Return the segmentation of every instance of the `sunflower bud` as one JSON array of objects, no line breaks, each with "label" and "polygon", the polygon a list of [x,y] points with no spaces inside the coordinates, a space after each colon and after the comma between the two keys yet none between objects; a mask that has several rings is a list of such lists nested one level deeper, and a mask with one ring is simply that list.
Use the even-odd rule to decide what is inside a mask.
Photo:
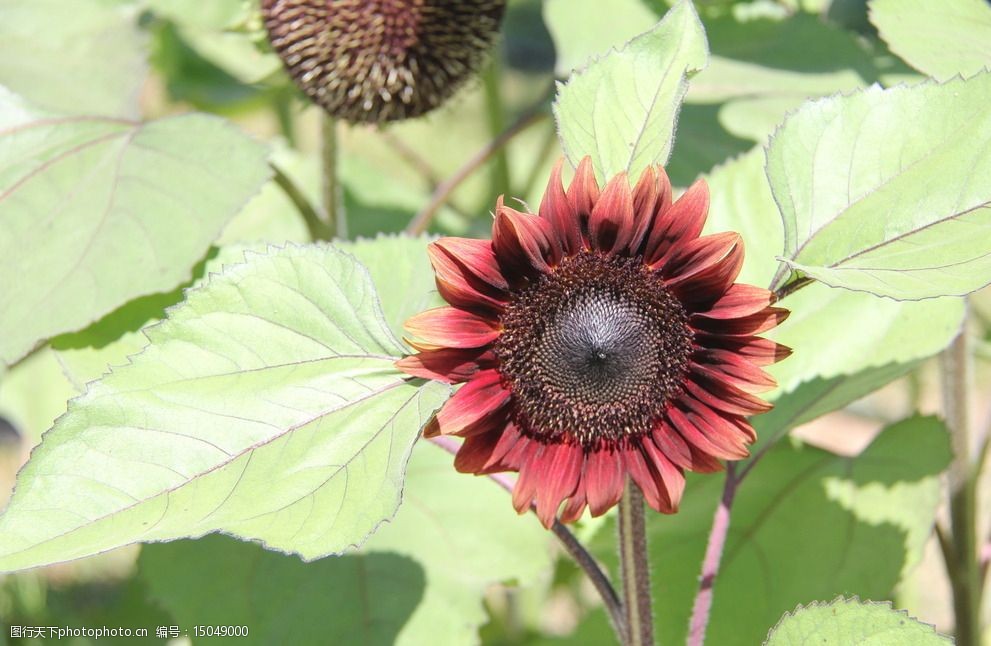
[{"label": "sunflower bud", "polygon": [[479,66],[498,32],[506,0],[262,0],[262,11],[270,41],[298,86],[313,100],[333,116],[353,122],[382,122],[419,116],[442,104]]}]

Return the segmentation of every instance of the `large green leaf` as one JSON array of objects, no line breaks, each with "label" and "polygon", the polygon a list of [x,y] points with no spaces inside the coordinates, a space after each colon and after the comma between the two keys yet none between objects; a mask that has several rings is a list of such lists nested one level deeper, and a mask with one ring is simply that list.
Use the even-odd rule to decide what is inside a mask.
[{"label": "large green leaf", "polygon": [[42,339],[83,328],[134,297],[171,290],[190,278],[191,270],[226,224],[269,177],[265,147],[217,117],[191,114],[145,123],[98,117],[55,117],[30,112],[11,95],[0,95],[0,283],[5,287],[0,293],[0,360],[9,364],[24,356]]},{"label": "large green leaf", "polygon": [[[769,369],[779,382],[779,389],[768,395],[777,405],[773,411],[754,419],[760,443],[772,442],[797,425],[848,404],[914,369],[920,361],[941,351],[956,336],[964,315],[963,301],[955,298],[931,299],[916,302],[879,299],[871,295],[813,284],[786,297],[780,304],[792,311],[791,316],[769,335],[794,349],[794,355]],[[759,285],[768,285],[778,265],[773,256],[781,248],[783,237],[781,221],[763,170],[764,156],[760,148],[716,168],[708,178],[712,198],[706,233],[728,230],[741,232],[748,250],[739,280]]]},{"label": "large green leaf", "polygon": [[529,585],[544,574],[550,565],[548,546],[550,536],[531,513],[519,517],[512,508],[509,495],[500,487],[486,478],[456,473],[450,455],[436,447],[423,443],[414,453],[408,472],[408,485],[404,492],[404,503],[393,521],[369,539],[365,550],[390,550],[417,560],[427,573],[427,588],[422,602],[397,640],[397,646],[417,646],[424,643],[455,646],[475,642],[477,629],[487,620],[481,597],[493,582],[514,581],[521,585]]},{"label": "large green leaf", "polygon": [[930,76],[945,80],[957,75],[970,76],[986,68],[991,68],[991,5],[985,0],[943,0],[939,3],[928,0],[871,0],[869,5],[870,19],[893,52],[917,69]]},{"label": "large green leaf", "polygon": [[[917,562],[930,531],[940,496],[940,474],[951,458],[947,432],[935,418],[914,417],[886,428],[862,454],[850,459],[798,444],[782,443],[770,449],[738,489],[719,575],[716,581],[707,642],[714,644],[755,644],[765,637],[769,626],[798,604],[842,594],[858,594],[867,598],[886,598],[903,574]],[[679,514],[672,516],[650,515],[648,522],[651,562],[657,575],[652,577],[655,605],[665,610],[657,614],[657,633],[661,643],[683,643],[714,509],[721,496],[723,479],[715,476],[691,476]],[[610,532],[602,531],[595,552],[612,564]]]},{"label": "large green leaf", "polygon": [[823,646],[944,646],[953,644],[952,640],[936,633],[934,627],[909,617],[906,612],[893,610],[889,602],[862,602],[857,599],[847,599],[840,597],[829,603],[814,603],[785,614],[769,634],[764,646],[799,646],[813,643]]},{"label": "large green leaf", "polygon": [[493,582],[513,581],[526,586],[545,574],[550,564],[548,535],[531,516],[517,517],[505,492],[487,479],[456,473],[450,455],[425,443],[414,451],[407,474],[403,505],[393,520],[381,527],[359,552],[303,565],[296,560],[218,537],[144,547],[139,566],[153,596],[182,624],[191,625],[202,621],[202,607],[223,615],[226,623],[247,623],[251,629],[243,644],[297,643],[436,644],[440,646],[475,643],[478,627],[488,620],[481,599]]},{"label": "large green leaf", "polygon": [[138,566],[152,598],[170,612],[175,623],[184,626],[202,625],[204,609],[223,620],[225,625],[248,626],[248,635],[230,639],[246,646],[253,644],[393,644],[399,632],[422,600],[426,581],[422,567],[412,559],[387,552],[342,555],[308,563],[221,536],[210,536],[199,540],[149,546],[142,551]]},{"label": "large green leaf", "polygon": [[341,243],[341,248],[357,257],[368,270],[379,294],[386,320],[392,330],[399,336],[403,336],[403,325],[408,318],[419,312],[446,304],[437,292],[434,273],[427,256],[426,248],[431,238],[424,236],[414,238],[401,235],[381,235],[373,239],[364,239]]},{"label": "large green leaf", "polygon": [[[991,143],[991,75],[988,71],[966,81],[956,80],[940,85],[933,82],[885,90],[876,87],[848,96],[839,96],[810,103],[791,116],[777,132],[768,149],[767,173],[784,221],[786,263],[825,284],[901,299],[916,299],[970,293],[991,281],[991,156],[986,153]],[[786,279],[783,271],[777,285]]]},{"label": "large green leaf", "polygon": [[635,177],[649,165],[666,163],[671,151],[678,113],[687,88],[687,78],[706,65],[708,54],[704,30],[690,0],[680,0],[654,29],[632,40],[621,50],[611,52],[575,74],[561,87],[554,108],[563,148],[573,165],[587,155],[591,156],[598,178],[602,180],[624,171]]},{"label": "large green leaf", "polygon": [[409,452],[419,428],[448,392],[443,386],[409,381],[392,366],[402,349],[385,325],[369,275],[351,257],[330,247],[310,246],[250,255],[246,263],[230,267],[187,295],[162,323],[146,330],[151,344],[128,365],[91,384],[86,394],[72,401],[19,475],[15,494],[0,521],[0,570],[16,570],[80,557],[137,541],[159,541],[223,531],[312,559],[358,544],[396,509]]},{"label": "large green leaf", "polygon": [[54,420],[66,411],[66,401],[77,394],[72,383],[63,372],[55,353],[48,349],[43,349],[22,362],[0,378],[0,415],[12,423],[29,447],[36,444],[44,431],[51,427]]},{"label": "large green leaf", "polygon": [[111,6],[99,0],[73,0],[70,13],[64,0],[0,0],[0,83],[45,109],[75,114],[98,114],[132,118],[139,116],[138,95],[146,73],[145,54],[146,38],[137,25],[137,9],[133,6]]}]

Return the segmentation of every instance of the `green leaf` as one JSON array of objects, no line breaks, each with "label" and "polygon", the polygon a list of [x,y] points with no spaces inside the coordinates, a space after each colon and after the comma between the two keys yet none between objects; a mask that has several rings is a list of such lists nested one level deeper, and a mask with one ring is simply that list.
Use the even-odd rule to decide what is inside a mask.
[{"label": "green leaf", "polygon": [[379,295],[386,320],[395,334],[400,337],[404,334],[403,325],[408,318],[419,312],[446,304],[437,292],[434,273],[428,258],[426,248],[432,239],[426,236],[414,238],[402,235],[381,235],[375,238],[340,243],[340,247],[355,256],[368,270]]},{"label": "green leaf", "polygon": [[[848,96],[839,96],[811,103],[792,115],[778,131],[768,149],[767,173],[785,225],[785,261],[793,268],[830,285],[901,299],[918,299],[946,295],[963,295],[987,285],[991,274],[991,156],[986,154],[991,142],[991,72],[968,79],[883,90],[876,87]],[[780,286],[785,278],[783,271],[776,284]]]},{"label": "green leaf", "polygon": [[[951,458],[947,431],[935,418],[914,417],[886,428],[860,456],[847,458],[795,443],[781,443],[771,448],[738,489],[720,571],[715,587],[708,641],[714,644],[755,644],[766,636],[767,629],[785,612],[810,599],[831,598],[839,594],[856,594],[870,598],[885,598],[904,573],[918,562],[940,500],[940,474]],[[666,611],[657,615],[657,634],[661,643],[683,643],[713,514],[722,492],[723,478],[703,475],[690,477],[680,512],[673,516],[654,515],[647,518],[651,563],[664,577],[651,577],[655,604]],[[613,564],[611,532],[600,532],[595,553]]]},{"label": "green leaf", "polygon": [[169,291],[190,278],[190,271],[222,229],[269,177],[265,147],[219,118],[193,113],[146,123],[98,117],[55,117],[27,113],[14,97],[0,94],[0,283],[6,287],[0,293],[0,360],[10,365],[43,340],[60,333],[81,329],[129,300],[147,294]]},{"label": "green leaf", "polygon": [[945,80],[957,75],[970,76],[986,68],[991,68],[991,5],[985,0],[946,0],[936,3],[926,0],[872,0],[869,4],[870,19],[892,51],[918,70],[930,76]]},{"label": "green leaf", "polygon": [[600,0],[549,0],[543,3],[543,17],[553,40],[556,55],[555,72],[559,77],[567,77],[575,70],[583,68],[591,57],[604,55],[613,48],[618,48],[635,37],[651,29],[657,23],[657,15],[640,0],[615,0],[610,4],[608,20],[603,20],[603,6]]},{"label": "green leaf", "polygon": [[288,644],[394,644],[397,635],[424,596],[425,576],[422,567],[410,558],[390,553],[349,554],[308,563],[221,536],[209,536],[197,541],[185,541],[145,547],[139,560],[139,571],[153,599],[170,612],[175,622],[183,626],[202,625],[204,608],[228,625],[248,626],[248,635],[235,640],[242,645],[283,643]]},{"label": "green leaf", "polygon": [[710,190],[710,202],[709,213],[704,234],[726,231],[737,231],[743,238],[746,250],[743,268],[737,281],[762,286],[768,286],[779,265],[774,258],[781,248],[783,241],[782,224],[764,172],[764,155],[762,147],[755,147],[748,152],[715,168],[706,179]]},{"label": "green leaf", "polygon": [[923,301],[895,301],[877,298],[868,294],[833,289],[817,284],[812,284],[786,297],[779,305],[792,310],[789,318],[767,335],[795,350],[794,355],[767,369],[777,380],[781,391],[790,391],[800,383],[816,378],[827,378],[853,374],[865,369],[883,367],[894,363],[905,364],[929,357],[943,350],[958,333],[964,317],[964,305],[961,299],[953,298],[930,299]]},{"label": "green leaf", "polygon": [[494,582],[511,581],[526,586],[545,576],[550,563],[548,535],[530,514],[519,518],[512,509],[508,494],[490,480],[456,473],[449,454],[425,443],[414,450],[407,473],[404,502],[394,519],[381,527],[357,553],[325,559],[309,564],[219,537],[143,547],[139,569],[152,594],[182,625],[202,622],[202,608],[209,607],[229,623],[249,623],[249,637],[238,641],[243,644],[298,643],[342,643],[463,645],[477,641],[477,629],[489,619],[482,603],[484,593]]},{"label": "green leaf", "polygon": [[0,0],[0,84],[47,110],[77,114],[96,114],[133,118],[139,115],[138,97],[146,74],[146,38],[137,25],[136,7],[110,6],[98,0],[74,0],[69,15],[64,0]]},{"label": "green leaf", "polygon": [[425,442],[414,451],[409,467],[403,505],[393,520],[369,539],[364,550],[389,550],[409,557],[421,563],[427,575],[427,588],[422,601],[397,640],[397,646],[417,646],[425,643],[455,646],[474,642],[478,627],[489,620],[481,600],[485,592],[495,582],[514,582],[525,587],[545,577],[551,562],[549,548],[550,536],[531,513],[519,517],[513,509],[509,494],[487,478],[472,476],[455,472],[452,456]]},{"label": "green leaf", "polygon": [[162,323],[145,330],[151,344],[128,365],[91,384],[86,394],[72,401],[20,474],[15,494],[0,522],[0,571],[21,569],[78,558],[137,541],[160,541],[221,531],[311,559],[341,551],[359,542],[396,511],[409,452],[422,424],[448,393],[446,387],[409,381],[392,366],[402,349],[384,324],[372,284],[363,268],[349,256],[330,247],[312,246],[274,250],[268,255],[249,254],[246,263],[231,267],[190,292]]},{"label": "green leaf", "polygon": [[569,160],[576,165],[586,155],[591,155],[598,179],[603,180],[624,171],[636,178],[649,165],[666,163],[671,152],[678,113],[687,88],[687,78],[707,64],[708,52],[704,30],[690,0],[680,0],[654,29],[632,40],[621,50],[612,52],[590,64],[585,70],[575,73],[559,90],[554,110],[563,147]]},{"label": "green leaf", "polygon": [[862,602],[858,599],[847,599],[840,597],[829,603],[813,603],[785,614],[769,634],[764,646],[796,646],[814,643],[824,646],[942,646],[954,644],[952,640],[937,633],[933,627],[908,616],[906,612],[893,610],[890,602]]}]

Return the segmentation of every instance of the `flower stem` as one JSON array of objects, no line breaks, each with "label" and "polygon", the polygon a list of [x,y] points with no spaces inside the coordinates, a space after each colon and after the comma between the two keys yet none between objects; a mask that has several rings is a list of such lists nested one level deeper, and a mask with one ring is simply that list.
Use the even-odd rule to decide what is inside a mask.
[{"label": "flower stem", "polygon": [[972,376],[971,372],[969,343],[965,324],[957,337],[942,354],[943,400],[945,421],[950,433],[954,457],[948,472],[950,508],[951,539],[956,562],[946,562],[953,592],[956,643],[960,646],[978,646],[981,639],[980,615],[982,587],[982,574],[978,551],[976,525],[977,504],[976,497],[976,469],[971,457],[969,408]]},{"label": "flower stem", "polygon": [[[482,76],[487,115],[490,132],[492,137],[497,137],[505,130],[505,118],[500,89],[501,70],[497,51],[492,57]],[[505,147],[501,147],[494,155],[491,181],[493,197],[509,192],[510,188],[510,180],[509,165]]]},{"label": "flower stem", "polygon": [[653,621],[645,522],[643,495],[638,487],[628,480],[625,493],[620,501],[618,519],[618,533],[619,553],[623,586],[623,596],[627,630],[624,642],[626,646],[653,646]]},{"label": "flower stem", "polygon": [[[555,521],[551,529],[569,555],[585,572],[601,597],[611,623],[617,636],[626,635],[625,616],[619,596],[606,575],[583,545],[578,540],[561,522]],[[449,437],[442,436],[430,439],[430,442],[452,454],[457,454],[459,443]],[[512,493],[515,482],[504,473],[495,473],[487,476],[508,492]]]},{"label": "flower stem", "polygon": [[312,240],[329,240],[332,236],[327,224],[327,218],[320,208],[312,203],[290,177],[279,167],[273,163],[269,163],[273,173],[273,181],[281,188],[283,192],[293,203],[306,225]]},{"label": "flower stem", "polygon": [[328,115],[324,114],[321,121],[321,157],[323,169],[322,197],[327,235],[326,239],[340,238],[347,239],[346,222],[338,173],[338,157],[337,124],[336,119]]},{"label": "flower stem", "polygon": [[699,586],[694,603],[689,624],[689,634],[686,642],[687,646],[700,646],[704,645],[707,626],[709,622],[715,581],[719,569],[730,524],[732,505],[739,480],[736,475],[735,463],[728,463],[722,497],[716,510],[710,532],[703,562]]}]

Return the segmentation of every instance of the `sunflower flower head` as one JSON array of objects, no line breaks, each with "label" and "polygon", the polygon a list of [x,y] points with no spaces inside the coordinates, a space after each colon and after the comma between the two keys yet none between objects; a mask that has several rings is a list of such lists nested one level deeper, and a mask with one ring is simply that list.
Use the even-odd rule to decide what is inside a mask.
[{"label": "sunflower flower head", "polygon": [[744,458],[756,436],[747,418],[771,407],[753,394],[775,386],[761,367],[786,357],[789,349],[757,335],[781,323],[788,311],[772,306],[774,295],[766,289],[735,283],[743,262],[743,245],[738,233],[701,236],[708,209],[708,188],[700,179],[673,203],[669,180],[661,167],[647,169],[632,190],[625,173],[615,177],[600,191],[588,157],[579,166],[567,192],[561,184],[561,162],[555,168],[537,214],[520,213],[498,200],[491,241],[443,237],[428,248],[439,292],[450,305],[417,314],[406,323],[417,352],[396,364],[409,374],[462,385],[424,430],[426,436],[455,435],[465,438],[455,458],[456,469],[472,474],[519,471],[512,502],[520,513],[534,506],[542,523],[549,527],[559,515],[563,522],[575,521],[587,507],[595,517],[618,503],[627,478],[635,482],[653,510],[676,513],[685,484],[684,471],[712,472],[722,469],[720,461]]},{"label": "sunflower flower head", "polygon": [[426,113],[450,97],[479,66],[496,37],[505,7],[505,0],[262,0],[262,13],[271,44],[298,86],[329,114],[353,122],[382,122],[414,117]]}]

